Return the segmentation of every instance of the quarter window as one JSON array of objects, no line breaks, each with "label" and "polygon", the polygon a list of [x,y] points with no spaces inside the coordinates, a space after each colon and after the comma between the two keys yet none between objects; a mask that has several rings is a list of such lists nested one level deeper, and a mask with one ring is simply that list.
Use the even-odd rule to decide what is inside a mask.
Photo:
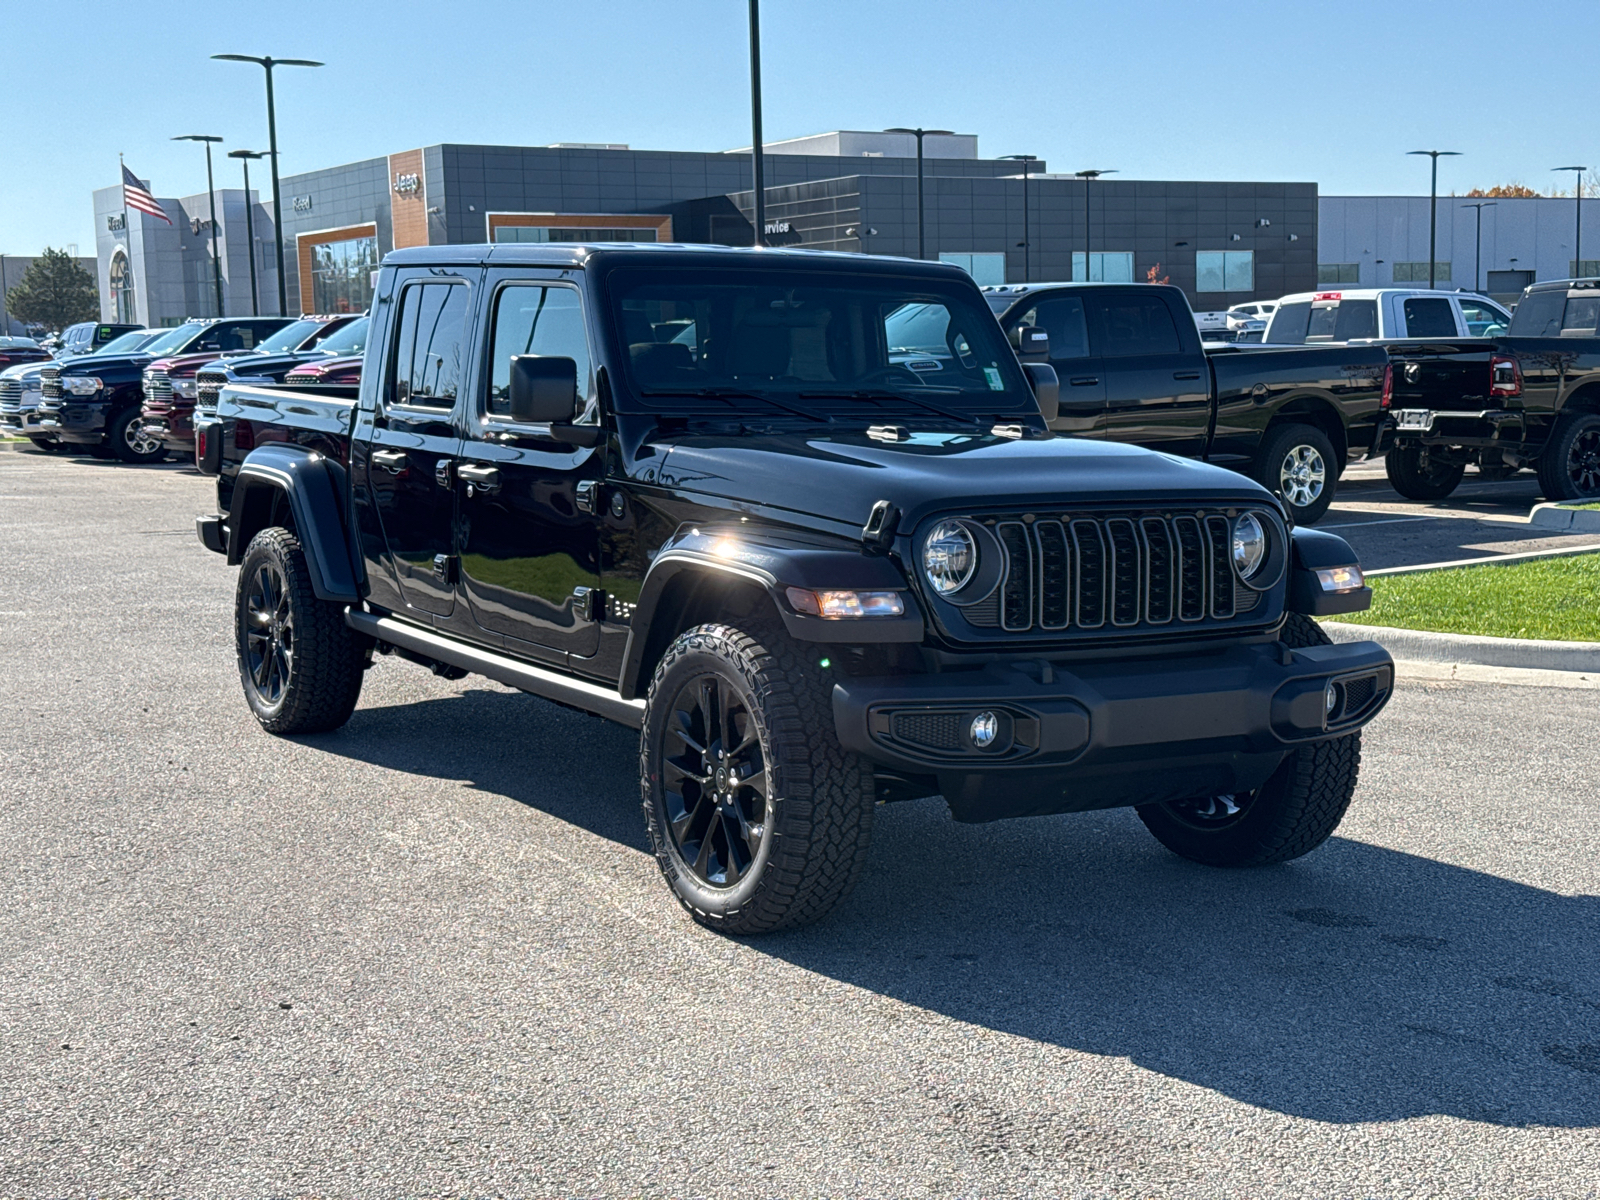
[{"label": "quarter window", "polygon": [[394,403],[446,409],[452,408],[466,371],[464,331],[470,290],[465,286],[440,283],[427,283],[408,286],[401,295],[392,398]]},{"label": "quarter window", "polygon": [[1196,253],[1196,292],[1254,291],[1253,251],[1201,251]]},{"label": "quarter window", "polygon": [[1600,319],[1600,296],[1570,296],[1567,301],[1562,327],[1562,336],[1594,336]]},{"label": "quarter window", "polygon": [[[589,375],[589,354],[578,293],[573,288],[518,285],[503,287],[496,300],[491,349],[491,373],[487,407],[489,416],[509,417],[511,358],[526,355],[573,358],[580,389],[586,392]],[[681,350],[684,360],[689,357],[687,350]]]},{"label": "quarter window", "polygon": [[1513,316],[1510,334],[1516,337],[1548,337],[1559,336],[1566,299],[1565,292],[1556,290],[1545,290],[1528,293],[1517,306]]}]

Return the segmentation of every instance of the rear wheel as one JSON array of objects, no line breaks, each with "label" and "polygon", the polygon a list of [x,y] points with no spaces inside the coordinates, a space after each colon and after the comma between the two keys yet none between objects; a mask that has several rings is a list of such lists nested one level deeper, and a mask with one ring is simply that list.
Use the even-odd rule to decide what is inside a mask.
[{"label": "rear wheel", "polygon": [[114,418],[107,432],[107,443],[113,453],[124,462],[132,464],[142,464],[158,462],[165,458],[166,452],[160,435],[146,431],[141,414],[138,409],[128,409]]},{"label": "rear wheel", "polygon": [[[1321,845],[1337,828],[1349,806],[1359,775],[1361,736],[1358,732],[1292,750],[1268,781],[1252,791],[1143,805],[1136,810],[1152,834],[1168,849],[1181,856],[1206,865],[1232,867],[1268,865],[1300,857]],[[1280,638],[1291,647],[1305,648],[1330,644],[1330,639],[1312,619],[1299,614],[1289,614]]]},{"label": "rear wheel", "polygon": [[1542,491],[1547,499],[1554,501],[1600,498],[1600,415],[1592,413],[1570,413],[1558,423],[1539,461],[1538,473]]},{"label": "rear wheel", "polygon": [[1465,464],[1453,464],[1434,459],[1426,447],[1414,444],[1394,446],[1385,457],[1385,468],[1389,482],[1399,494],[1411,500],[1426,502],[1441,500],[1451,495],[1461,482],[1465,471]]},{"label": "rear wheel", "polygon": [[269,528],[254,536],[243,558],[236,594],[236,648],[241,681],[249,707],[265,730],[275,734],[309,734],[336,729],[347,721],[359,697],[367,654],[367,640],[346,626],[343,605],[315,597],[304,552],[295,536],[283,528]]},{"label": "rear wheel", "polygon": [[641,737],[641,778],[648,835],[662,873],[683,907],[701,924],[731,934],[755,934],[808,924],[826,915],[852,888],[865,862],[876,794],[871,766],[839,745],[834,735],[828,684],[813,654],[795,646],[780,627],[762,625],[746,630],[708,623],[678,636],[654,673]]},{"label": "rear wheel", "polygon": [[1270,430],[1256,461],[1255,478],[1270,490],[1280,493],[1291,509],[1296,523],[1312,524],[1325,514],[1333,499],[1337,484],[1338,468],[1336,454],[1328,437],[1316,426],[1292,423]]}]

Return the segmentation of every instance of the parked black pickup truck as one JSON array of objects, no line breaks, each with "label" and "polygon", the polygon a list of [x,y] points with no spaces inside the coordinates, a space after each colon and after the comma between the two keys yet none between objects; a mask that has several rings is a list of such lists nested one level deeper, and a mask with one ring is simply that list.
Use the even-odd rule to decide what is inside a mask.
[{"label": "parked black pickup truck", "polygon": [[[1234,467],[1286,498],[1298,523],[1313,523],[1327,511],[1346,463],[1385,451],[1385,351],[1373,346],[1274,349],[1255,346],[1203,346],[1187,299],[1180,288],[1162,285],[1043,283],[986,287],[985,296],[1025,360],[1050,361],[1061,379],[1060,415],[1051,428],[1064,433],[1130,443]],[[1041,330],[1048,336],[1048,359],[1020,341],[1022,328]]]},{"label": "parked black pickup truck", "polygon": [[[1134,804],[1155,836],[1177,853],[1216,866],[1272,863],[1307,853],[1337,826],[1357,784],[1360,732],[1391,694],[1392,660],[1376,643],[1330,645],[1311,615],[1364,609],[1370,597],[1351,549],[1337,536],[1291,527],[1271,494],[1237,474],[1181,458],[1050,435],[1040,412],[1054,408],[1052,369],[1019,364],[970,278],[950,265],[799,251],[547,244],[416,248],[389,255],[380,273],[359,389],[225,385],[218,399],[218,513],[197,519],[200,540],[238,566],[235,645],[245,699],[265,730],[282,734],[332,730],[348,719],[374,652],[407,658],[452,679],[469,672],[641,729],[641,785],[648,833],[667,883],[698,921],[752,934],[819,918],[848,890],[863,864],[876,803],[942,793],[957,819],[972,821]],[[896,361],[888,331],[908,305],[943,310],[947,359],[936,379]]]},{"label": "parked black pickup truck", "polygon": [[1454,491],[1470,463],[1487,479],[1504,478],[1524,467],[1536,468],[1543,494],[1550,500],[1600,499],[1600,279],[1539,282],[1526,289],[1504,337],[1391,344],[1395,444],[1386,461],[1389,480],[1400,494],[1419,501],[1440,500]]}]

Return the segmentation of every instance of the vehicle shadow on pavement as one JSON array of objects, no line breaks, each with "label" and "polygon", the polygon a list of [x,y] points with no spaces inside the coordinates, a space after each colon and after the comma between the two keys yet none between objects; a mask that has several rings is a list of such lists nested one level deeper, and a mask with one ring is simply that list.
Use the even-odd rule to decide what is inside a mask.
[{"label": "vehicle shadow on pavement", "polygon": [[[1374,1122],[1440,1114],[1500,1125],[1600,1126],[1600,897],[1561,894],[1341,837],[1296,863],[1250,871],[1219,871],[1188,864],[1160,848],[1129,809],[972,826],[952,822],[941,800],[880,806],[870,862],[855,893],[829,919],[809,929],[747,940],[747,947],[802,968],[972,1025],[1087,1054],[1112,1056],[1267,1110],[1327,1122]],[[447,698],[359,710],[342,732],[306,740],[320,749],[419,776],[460,779],[647,854],[638,808],[635,733],[531,698],[474,689]],[[677,920],[677,908],[662,891],[663,915]]]}]

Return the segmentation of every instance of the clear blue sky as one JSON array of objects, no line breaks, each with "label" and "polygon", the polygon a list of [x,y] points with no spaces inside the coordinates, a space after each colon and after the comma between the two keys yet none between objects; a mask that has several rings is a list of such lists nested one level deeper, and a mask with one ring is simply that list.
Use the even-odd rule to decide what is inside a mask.
[{"label": "clear blue sky", "polygon": [[[1463,151],[1441,168],[1441,192],[1517,180],[1546,191],[1554,165],[1600,161],[1593,92],[1582,80],[1586,52],[1600,40],[1600,4],[1592,0],[1102,0],[763,0],[765,116],[768,141],[827,130],[921,124],[979,134],[981,154],[1037,153],[1055,170],[1110,166],[1133,178],[1315,181],[1324,194],[1426,194],[1426,161],[1402,156],[1417,147]],[[218,51],[323,59],[322,70],[279,72],[278,119],[285,174],[440,142],[535,145],[556,142],[621,142],[648,149],[717,150],[749,144],[746,0],[580,4],[547,0],[276,0],[268,4],[12,0],[0,87],[0,251],[19,255],[69,243],[93,253],[91,190],[115,184],[119,150],[160,196],[190,194],[206,184],[200,147],[166,140],[177,133],[222,134],[230,147],[266,147],[262,73],[257,67],[208,61]],[[237,186],[237,163],[224,162],[219,181]]]}]

